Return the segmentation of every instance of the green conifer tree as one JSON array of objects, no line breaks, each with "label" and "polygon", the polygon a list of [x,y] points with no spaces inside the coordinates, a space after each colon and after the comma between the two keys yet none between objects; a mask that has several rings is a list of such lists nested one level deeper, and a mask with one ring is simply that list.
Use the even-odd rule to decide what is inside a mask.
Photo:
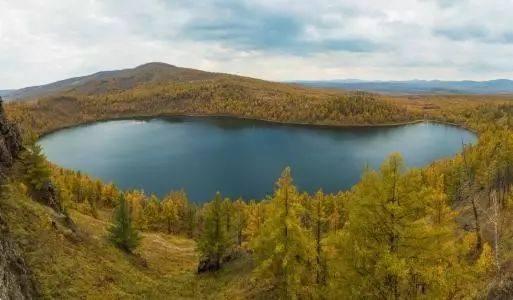
[{"label": "green conifer tree", "polygon": [[32,191],[37,191],[41,189],[50,179],[51,172],[47,162],[46,158],[42,152],[41,146],[37,144],[33,144],[28,146],[26,151],[24,151],[21,156],[23,179],[28,186]]},{"label": "green conifer tree", "polygon": [[221,266],[222,258],[228,250],[231,242],[227,231],[226,217],[225,215],[223,201],[219,192],[218,192],[213,200],[204,206],[204,228],[202,233],[198,242],[198,249],[202,257],[200,262],[205,262],[210,266],[209,269],[218,270]]},{"label": "green conifer tree", "polygon": [[110,232],[110,238],[112,242],[125,251],[130,252],[137,247],[140,241],[140,236],[138,232],[133,227],[131,218],[129,210],[127,203],[123,194],[120,194],[119,198],[119,202],[118,206],[115,211],[114,223],[109,230]]}]

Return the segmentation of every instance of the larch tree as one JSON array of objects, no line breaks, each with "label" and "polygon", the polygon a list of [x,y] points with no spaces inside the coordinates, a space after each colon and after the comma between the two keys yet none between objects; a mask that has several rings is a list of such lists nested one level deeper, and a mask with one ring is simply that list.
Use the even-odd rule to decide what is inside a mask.
[{"label": "larch tree", "polygon": [[203,231],[198,242],[198,249],[201,255],[200,264],[197,271],[218,270],[221,266],[223,257],[230,247],[230,241],[226,225],[226,217],[223,210],[224,208],[223,201],[219,192],[218,192],[213,200],[204,206],[204,226]]},{"label": "larch tree", "polygon": [[274,287],[279,295],[286,298],[311,297],[314,293],[312,286],[315,281],[315,248],[311,232],[301,226],[300,217],[303,209],[299,203],[297,190],[293,184],[290,172],[290,168],[286,168],[277,182],[277,187],[273,197],[270,201],[269,213],[264,224],[253,242],[253,247],[257,263],[256,274],[258,278]]},{"label": "larch tree", "polygon": [[198,207],[193,203],[191,203],[187,202],[183,213],[182,227],[185,232],[190,238],[194,237],[197,232],[198,224],[197,215]]},{"label": "larch tree", "polygon": [[22,163],[22,172],[24,181],[28,186],[31,191],[37,191],[41,190],[46,183],[49,182],[50,178],[51,171],[49,167],[40,145],[36,144],[33,144],[28,146],[26,150],[22,152],[20,159]]},{"label": "larch tree", "polygon": [[105,185],[102,190],[102,194],[103,204],[109,207],[113,207],[115,204],[119,196],[119,191],[116,186],[112,183],[108,183],[110,184]]},{"label": "larch tree", "polygon": [[166,196],[162,202],[161,204],[162,210],[163,219],[165,223],[167,229],[167,233],[170,234],[172,233],[173,225],[177,222],[178,218],[178,209],[174,200],[174,199],[173,195],[169,194],[171,195]]},{"label": "larch tree", "polygon": [[194,214],[194,209],[188,199],[186,192],[184,190],[175,191],[171,192],[172,197],[175,204],[176,209],[177,213],[177,222],[176,226],[175,231],[188,231],[188,225],[189,220],[188,220],[191,208],[193,209],[192,211]]},{"label": "larch tree", "polygon": [[146,229],[146,225],[144,211],[145,204],[146,200],[146,196],[143,191],[139,190],[132,190],[126,192],[124,196],[126,201],[129,205],[129,211],[135,227],[139,229]]},{"label": "larch tree", "polygon": [[242,243],[244,242],[244,230],[246,229],[248,216],[247,213],[247,204],[240,198],[233,202],[234,216],[234,224],[235,228],[236,243],[239,248],[242,247]]},{"label": "larch tree", "polygon": [[235,213],[234,209],[233,204],[230,198],[226,198],[223,200],[222,207],[223,214],[225,221],[224,219],[224,224],[226,229],[226,233],[230,243],[235,243]]},{"label": "larch tree", "polygon": [[338,231],[330,240],[338,251],[330,262],[331,297],[401,299],[409,299],[422,297],[446,298],[457,295],[459,291],[456,287],[463,281],[467,263],[462,258],[466,252],[456,247],[454,216],[445,202],[446,197],[440,185],[441,179],[434,181],[440,184],[433,186],[426,184],[420,171],[416,170],[405,172],[402,158],[397,154],[393,154],[383,163],[380,172],[366,171],[360,183],[353,189],[348,209],[348,221],[343,230]]},{"label": "larch tree", "polygon": [[469,157],[470,147],[464,145],[462,150],[463,168],[463,172],[461,178],[461,189],[462,197],[467,199],[471,203],[474,220],[474,229],[477,237],[476,242],[476,253],[480,253],[482,251],[483,243],[482,239],[481,226],[479,206],[476,192],[477,188],[475,182],[475,168],[471,166],[471,162]]},{"label": "larch tree", "polygon": [[102,180],[98,180],[94,181],[94,198],[97,205],[103,206],[104,204],[103,197],[102,199],[103,192],[102,194],[103,189],[103,185],[101,181]]},{"label": "larch tree", "polygon": [[323,247],[323,243],[326,229],[325,229],[327,221],[326,217],[325,208],[326,197],[322,191],[318,191],[311,199],[312,213],[311,215],[312,219],[312,231],[314,239],[315,244],[316,260],[317,265],[316,282],[318,284],[324,284],[326,279],[326,261]]},{"label": "larch tree", "polygon": [[[247,224],[244,230],[243,229],[243,234],[249,242],[253,241],[258,234],[264,223],[265,217],[265,209],[264,209],[267,204],[267,200],[263,200],[257,203],[255,200],[251,200],[247,206]],[[242,243],[246,247],[248,243]]]},{"label": "larch tree", "polygon": [[83,184],[82,175],[80,171],[79,171],[75,174],[77,175],[73,177],[72,190],[74,195],[75,195],[77,203],[81,203],[83,202],[85,198],[84,194],[84,189]]},{"label": "larch tree", "polygon": [[167,229],[168,234],[172,232],[188,231],[188,217],[190,204],[189,203],[185,191],[180,190],[178,191],[171,191],[163,200],[161,204],[162,210],[162,219],[164,222]]},{"label": "larch tree", "polygon": [[158,229],[158,228],[161,223],[161,215],[162,217],[161,209],[161,205],[159,200],[157,196],[153,194],[152,194],[149,199],[146,200],[146,204],[143,211],[144,211],[144,217],[145,223],[147,228],[154,230]]},{"label": "larch tree", "polygon": [[324,205],[326,208],[326,220],[327,232],[334,232],[343,228],[346,220],[346,212],[345,208],[350,192],[346,191],[347,192],[340,192],[334,195],[324,195],[325,201]]},{"label": "larch tree", "polygon": [[140,239],[139,233],[135,230],[132,223],[132,219],[130,214],[128,205],[123,194],[120,194],[118,206],[115,211],[114,220],[113,224],[109,229],[111,241],[120,248],[130,253],[134,249],[139,245]]},{"label": "larch tree", "polygon": [[98,219],[98,212],[96,198],[93,197],[93,196],[90,196],[86,197],[86,202],[88,203],[89,207],[90,214],[95,218]]},{"label": "larch tree", "polygon": [[485,288],[483,280],[489,273],[492,262],[489,245],[484,243],[482,252],[478,255],[477,259],[471,259],[475,250],[475,241],[477,237],[474,232],[462,232],[457,235],[457,224],[455,220],[458,214],[449,205],[448,198],[444,190],[444,176],[433,172],[429,169],[425,172],[428,185],[431,191],[425,202],[427,206],[426,213],[426,218],[431,238],[430,248],[426,248],[425,255],[430,259],[425,272],[431,276],[430,285],[426,288],[430,289],[430,295],[437,298],[462,298],[478,294]]}]

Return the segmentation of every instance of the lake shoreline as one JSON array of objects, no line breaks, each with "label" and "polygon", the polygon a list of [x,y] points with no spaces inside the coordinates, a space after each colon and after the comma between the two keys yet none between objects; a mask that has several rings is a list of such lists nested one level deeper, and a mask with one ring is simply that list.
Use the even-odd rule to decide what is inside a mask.
[{"label": "lake shoreline", "polygon": [[38,140],[61,130],[69,129],[84,126],[88,126],[96,123],[100,123],[112,121],[131,120],[145,120],[163,118],[221,118],[254,121],[266,123],[273,125],[319,128],[334,129],[378,128],[397,127],[417,124],[426,122],[440,124],[462,128],[478,135],[477,131],[465,125],[432,119],[418,119],[409,121],[390,123],[368,124],[328,124],[318,123],[300,122],[296,121],[292,122],[271,120],[259,118],[246,117],[226,114],[196,114],[192,113],[184,114],[162,113],[160,114],[150,114],[152,115],[135,114],[131,116],[116,116],[104,118],[100,118],[95,120],[88,120],[74,124],[61,127],[43,133],[38,136]]},{"label": "lake shoreline", "polygon": [[[357,183],[365,166],[377,169],[390,153],[401,152],[408,167],[418,168],[460,152],[461,142],[474,144],[477,136],[466,130],[455,126],[424,123],[392,127],[361,127],[328,129],[324,126],[306,126],[296,127],[266,122],[223,117],[174,117],[164,116],[159,118],[133,117],[123,121],[98,122],[93,125],[71,128],[41,139],[39,143],[50,161],[59,166],[82,172],[107,182],[114,182],[122,189],[142,189],[163,198],[171,190],[185,189],[194,202],[202,203],[218,190],[230,198],[261,199],[273,192],[274,181],[287,165],[293,168],[297,187],[311,194],[320,188],[329,193],[336,193],[350,188]],[[216,176],[212,176],[212,170],[219,170]]]}]

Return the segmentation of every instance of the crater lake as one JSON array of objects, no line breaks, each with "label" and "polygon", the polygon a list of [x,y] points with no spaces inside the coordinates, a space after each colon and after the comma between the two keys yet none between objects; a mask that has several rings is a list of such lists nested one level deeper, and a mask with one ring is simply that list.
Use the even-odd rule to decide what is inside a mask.
[{"label": "crater lake", "polygon": [[273,192],[275,182],[285,167],[290,165],[294,181],[300,191],[314,192],[322,188],[326,193],[347,189],[358,182],[365,167],[378,168],[385,158],[393,152],[400,152],[409,167],[420,167],[438,159],[454,155],[462,149],[462,144],[474,143],[478,137],[471,132],[455,126],[426,122],[407,125],[384,127],[329,127],[286,125],[259,121],[220,117],[160,117],[147,119],[119,120],[100,122],[60,130],[43,137],[38,141],[50,161],[62,167],[77,170],[107,182],[112,182],[124,189],[136,188],[162,196],[172,190],[184,189],[191,200],[199,203],[211,200],[217,191],[228,198],[261,199]]}]

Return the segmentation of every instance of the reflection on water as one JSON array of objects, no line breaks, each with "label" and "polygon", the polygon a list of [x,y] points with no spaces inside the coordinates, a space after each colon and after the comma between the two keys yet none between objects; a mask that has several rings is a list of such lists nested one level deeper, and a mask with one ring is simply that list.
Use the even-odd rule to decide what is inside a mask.
[{"label": "reflection on water", "polygon": [[365,165],[375,168],[392,152],[401,152],[409,166],[422,166],[436,159],[453,155],[460,150],[462,142],[467,143],[473,142],[477,139],[471,132],[452,126],[433,123],[423,123],[394,127],[370,127],[344,128],[293,126],[257,121],[228,118],[210,118],[174,117],[165,118],[122,120],[103,122],[61,130],[44,137],[40,142],[49,159],[64,167],[82,171],[107,181],[113,181],[123,188],[142,188],[147,192],[163,195],[172,189],[185,188],[191,199],[200,202],[208,200],[219,190],[226,196],[260,199],[273,191],[275,181],[285,166],[291,166],[295,182],[301,190],[313,192],[320,188],[329,193],[348,188],[357,182]]}]

